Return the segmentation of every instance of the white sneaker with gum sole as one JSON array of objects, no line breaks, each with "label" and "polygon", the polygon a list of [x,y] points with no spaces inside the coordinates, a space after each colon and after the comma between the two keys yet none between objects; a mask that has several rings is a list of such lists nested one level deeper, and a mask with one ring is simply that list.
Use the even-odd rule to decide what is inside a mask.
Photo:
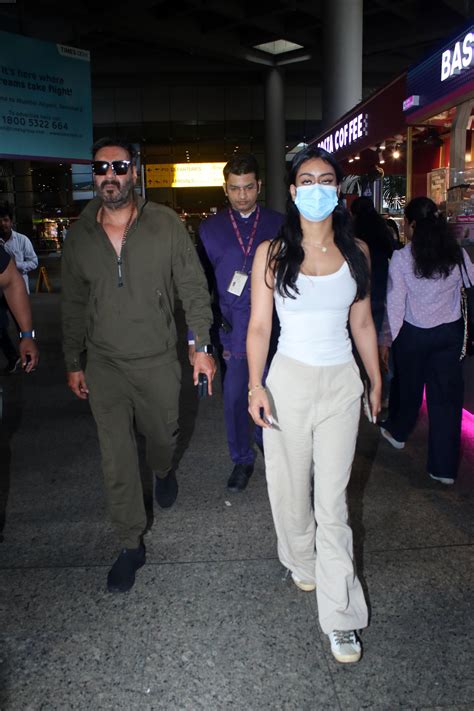
[{"label": "white sneaker with gum sole", "polygon": [[355,631],[343,631],[335,630],[328,635],[331,645],[331,651],[335,659],[341,663],[354,663],[359,661],[361,657],[361,644],[356,635]]},{"label": "white sneaker with gum sole", "polygon": [[292,571],[291,576],[293,581],[298,588],[303,591],[308,592],[314,591],[316,588],[316,583],[302,581],[297,578]]}]

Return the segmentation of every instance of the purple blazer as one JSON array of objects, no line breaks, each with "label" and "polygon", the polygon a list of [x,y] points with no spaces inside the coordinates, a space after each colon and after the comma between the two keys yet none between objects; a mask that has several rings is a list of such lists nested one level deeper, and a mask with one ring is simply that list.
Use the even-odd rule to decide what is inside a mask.
[{"label": "purple blazer", "polygon": [[[224,350],[241,357],[246,355],[246,337],[250,314],[250,273],[256,249],[261,242],[275,238],[284,219],[282,214],[269,209],[260,207],[259,221],[250,253],[246,260],[245,271],[249,274],[249,278],[241,295],[237,296],[230,294],[227,290],[235,271],[242,271],[244,264],[244,255],[233,227],[227,208],[206,220],[201,224],[199,232],[202,243],[214,272],[220,310],[222,314],[232,327],[232,331],[227,334],[220,329],[219,334]],[[248,218],[244,218],[234,209],[233,214],[245,247],[248,245],[256,215],[256,210]]]}]

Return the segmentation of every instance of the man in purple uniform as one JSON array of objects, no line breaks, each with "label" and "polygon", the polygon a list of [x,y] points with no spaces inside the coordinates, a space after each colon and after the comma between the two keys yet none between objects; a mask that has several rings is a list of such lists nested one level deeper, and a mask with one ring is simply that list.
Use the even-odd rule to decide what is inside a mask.
[{"label": "man in purple uniform", "polygon": [[[255,251],[261,242],[275,237],[284,218],[279,212],[257,206],[257,200],[261,187],[258,164],[254,156],[235,154],[224,168],[224,191],[231,205],[204,222],[200,228],[200,239],[213,270],[222,321],[219,335],[226,366],[224,380],[224,407],[226,428],[229,450],[234,466],[227,484],[229,490],[238,492],[244,490],[253,471],[255,455],[249,435],[248,408],[247,396],[249,375],[246,354],[246,337],[250,314],[250,275]],[[256,443],[262,450],[262,437],[261,428],[257,428],[255,434]]]}]

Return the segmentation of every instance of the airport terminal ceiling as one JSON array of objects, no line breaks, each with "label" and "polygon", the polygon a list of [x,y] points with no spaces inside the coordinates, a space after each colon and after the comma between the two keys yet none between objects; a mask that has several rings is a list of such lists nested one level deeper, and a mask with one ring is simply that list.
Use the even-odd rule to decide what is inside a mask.
[{"label": "airport terminal ceiling", "polygon": [[[0,18],[3,30],[88,49],[92,55],[92,80],[95,87],[111,85],[135,86],[153,81],[186,85],[190,83],[217,84],[261,83],[263,70],[276,64],[284,67],[288,80],[319,85],[324,64],[322,54],[323,10],[324,2],[316,0],[255,0],[243,2],[228,0],[175,0],[171,2],[152,0],[117,1],[111,5],[91,0],[18,0],[0,4]],[[363,85],[365,91],[377,88],[402,71],[467,21],[474,13],[473,0],[399,0],[366,0],[364,4],[363,33]],[[273,43],[282,39],[299,47],[291,49],[288,44],[279,55],[255,47],[267,43]],[[349,35],[350,27],[341,26],[341,43]]]}]

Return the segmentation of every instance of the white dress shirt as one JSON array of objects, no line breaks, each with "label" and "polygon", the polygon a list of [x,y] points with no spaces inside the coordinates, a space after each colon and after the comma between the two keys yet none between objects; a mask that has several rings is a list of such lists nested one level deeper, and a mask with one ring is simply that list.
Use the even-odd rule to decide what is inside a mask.
[{"label": "white dress shirt", "polygon": [[16,267],[23,276],[28,293],[30,293],[29,284],[28,273],[38,267],[38,258],[35,252],[32,244],[29,238],[25,235],[12,230],[12,234],[8,240],[0,240],[4,247],[6,252],[15,259]]}]

